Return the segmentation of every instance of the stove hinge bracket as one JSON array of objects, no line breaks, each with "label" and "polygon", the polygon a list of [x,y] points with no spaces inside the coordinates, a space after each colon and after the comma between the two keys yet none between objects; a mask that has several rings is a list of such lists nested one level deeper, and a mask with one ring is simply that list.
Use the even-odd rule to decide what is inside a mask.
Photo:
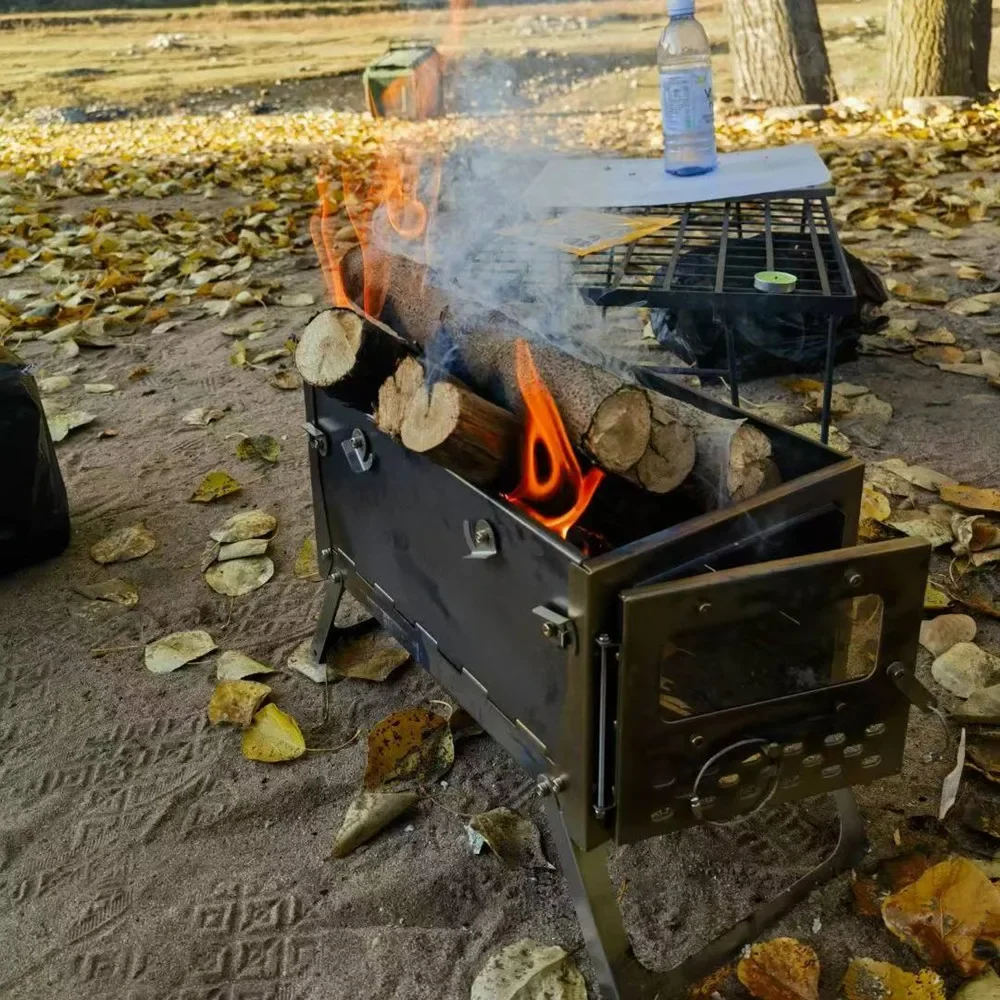
[{"label": "stove hinge bracket", "polygon": [[614,789],[609,780],[608,742],[609,738],[609,726],[614,727],[614,722],[610,718],[609,696],[612,681],[611,669],[619,654],[620,644],[613,641],[608,634],[601,634],[595,640],[598,649],[599,661],[598,718],[598,752],[596,797],[593,809],[596,819],[603,820],[614,806]]},{"label": "stove hinge bracket", "polygon": [[321,457],[325,457],[328,453],[328,440],[326,434],[316,425],[310,422],[306,422],[303,426],[306,433],[309,439],[309,444]]},{"label": "stove hinge bracket", "polygon": [[544,605],[539,605],[532,609],[532,613],[542,620],[541,630],[544,637],[561,649],[575,649],[577,639],[576,628],[572,619],[563,614]]}]

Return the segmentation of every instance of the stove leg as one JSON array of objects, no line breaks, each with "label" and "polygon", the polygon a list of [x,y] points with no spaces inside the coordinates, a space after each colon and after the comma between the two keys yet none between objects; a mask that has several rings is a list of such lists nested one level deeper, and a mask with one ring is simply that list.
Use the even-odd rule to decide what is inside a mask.
[{"label": "stove leg", "polygon": [[336,616],[346,588],[346,574],[340,570],[334,570],[326,582],[324,599],[313,640],[312,653],[317,663],[325,662],[339,639],[358,636],[370,631],[379,624],[374,617],[350,626],[342,627],[335,624]]},{"label": "stove leg", "polygon": [[831,415],[832,391],[834,376],[836,349],[836,340],[837,322],[835,318],[831,317],[828,324],[824,378],[821,418],[820,440],[823,445],[828,444]]},{"label": "stove leg", "polygon": [[633,952],[618,907],[616,892],[607,869],[609,843],[587,853],[578,849],[567,832],[556,796],[545,799],[546,814],[559,854],[562,870],[568,881],[578,917],[604,1000],[670,1000],[685,995],[688,988],[734,957],[747,944],[756,939],[765,929],[805,899],[816,887],[852,866],[865,840],[864,824],[850,788],[832,793],[840,824],[839,840],[833,853],[821,864],[674,968],[663,971],[651,971],[641,964]]}]

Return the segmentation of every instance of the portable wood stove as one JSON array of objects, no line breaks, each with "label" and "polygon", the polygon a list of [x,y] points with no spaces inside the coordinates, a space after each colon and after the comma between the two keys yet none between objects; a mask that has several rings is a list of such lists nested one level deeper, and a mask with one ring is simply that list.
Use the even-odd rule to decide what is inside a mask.
[{"label": "portable wood stove", "polygon": [[[744,502],[674,524],[592,558],[513,508],[378,432],[371,417],[344,405],[324,390],[305,387],[316,529],[327,593],[313,648],[322,660],[343,634],[334,620],[345,587],[536,780],[601,988],[612,1000],[672,998],[719,965],[823,881],[850,865],[865,835],[850,789],[901,769],[909,705],[921,691],[913,676],[929,552],[924,541],[907,539],[855,547],[864,465],[776,425],[749,417],[770,439],[783,483]],[[832,793],[840,819],[840,843],[823,864],[671,971],[652,972],[640,964],[631,949],[606,868],[606,849],[702,823],[720,823],[820,793]],[[663,378],[656,389],[722,416],[747,418],[745,413]]]}]

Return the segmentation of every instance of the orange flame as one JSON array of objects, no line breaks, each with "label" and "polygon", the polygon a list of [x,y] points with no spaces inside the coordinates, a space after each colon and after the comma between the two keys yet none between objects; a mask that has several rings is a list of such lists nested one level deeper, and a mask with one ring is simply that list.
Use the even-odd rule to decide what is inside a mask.
[{"label": "orange flame", "polygon": [[[527,343],[523,339],[515,342],[516,377],[527,415],[521,482],[506,498],[544,526],[565,539],[572,527],[584,513],[606,473],[596,467],[583,474],[554,399],[539,375]],[[536,506],[540,504],[550,505],[565,496],[573,502],[565,512],[554,516],[541,513]]]},{"label": "orange flame", "polygon": [[[376,213],[383,207],[386,220],[399,237],[408,241],[427,240],[431,213],[419,194],[422,177],[423,156],[418,153],[393,152],[389,149],[374,164],[345,166],[341,173],[343,205],[349,219],[348,238],[353,228],[354,239],[345,239],[338,228],[334,210],[334,198],[329,172],[321,168],[317,178],[318,205],[310,221],[310,232],[319,260],[331,302],[337,307],[349,307],[352,303],[345,286],[341,263],[348,249],[355,241],[360,245],[363,273],[363,307],[366,314],[378,318],[388,293],[390,254],[377,252],[371,245]],[[436,202],[440,186],[441,163],[439,154],[432,162],[427,187],[432,207]]]}]

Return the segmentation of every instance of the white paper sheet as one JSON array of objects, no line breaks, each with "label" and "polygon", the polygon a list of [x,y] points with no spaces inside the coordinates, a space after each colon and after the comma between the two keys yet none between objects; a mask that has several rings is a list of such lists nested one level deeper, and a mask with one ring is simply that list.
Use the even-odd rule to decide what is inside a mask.
[{"label": "white paper sheet", "polygon": [[528,187],[525,194],[526,203],[533,208],[624,208],[646,206],[664,206],[747,197],[830,185],[830,173],[812,145],[800,144],[769,149],[755,150],[720,155],[718,168],[710,173],[691,177],[679,177],[665,173],[661,159],[574,158],[564,157],[549,161]]}]

